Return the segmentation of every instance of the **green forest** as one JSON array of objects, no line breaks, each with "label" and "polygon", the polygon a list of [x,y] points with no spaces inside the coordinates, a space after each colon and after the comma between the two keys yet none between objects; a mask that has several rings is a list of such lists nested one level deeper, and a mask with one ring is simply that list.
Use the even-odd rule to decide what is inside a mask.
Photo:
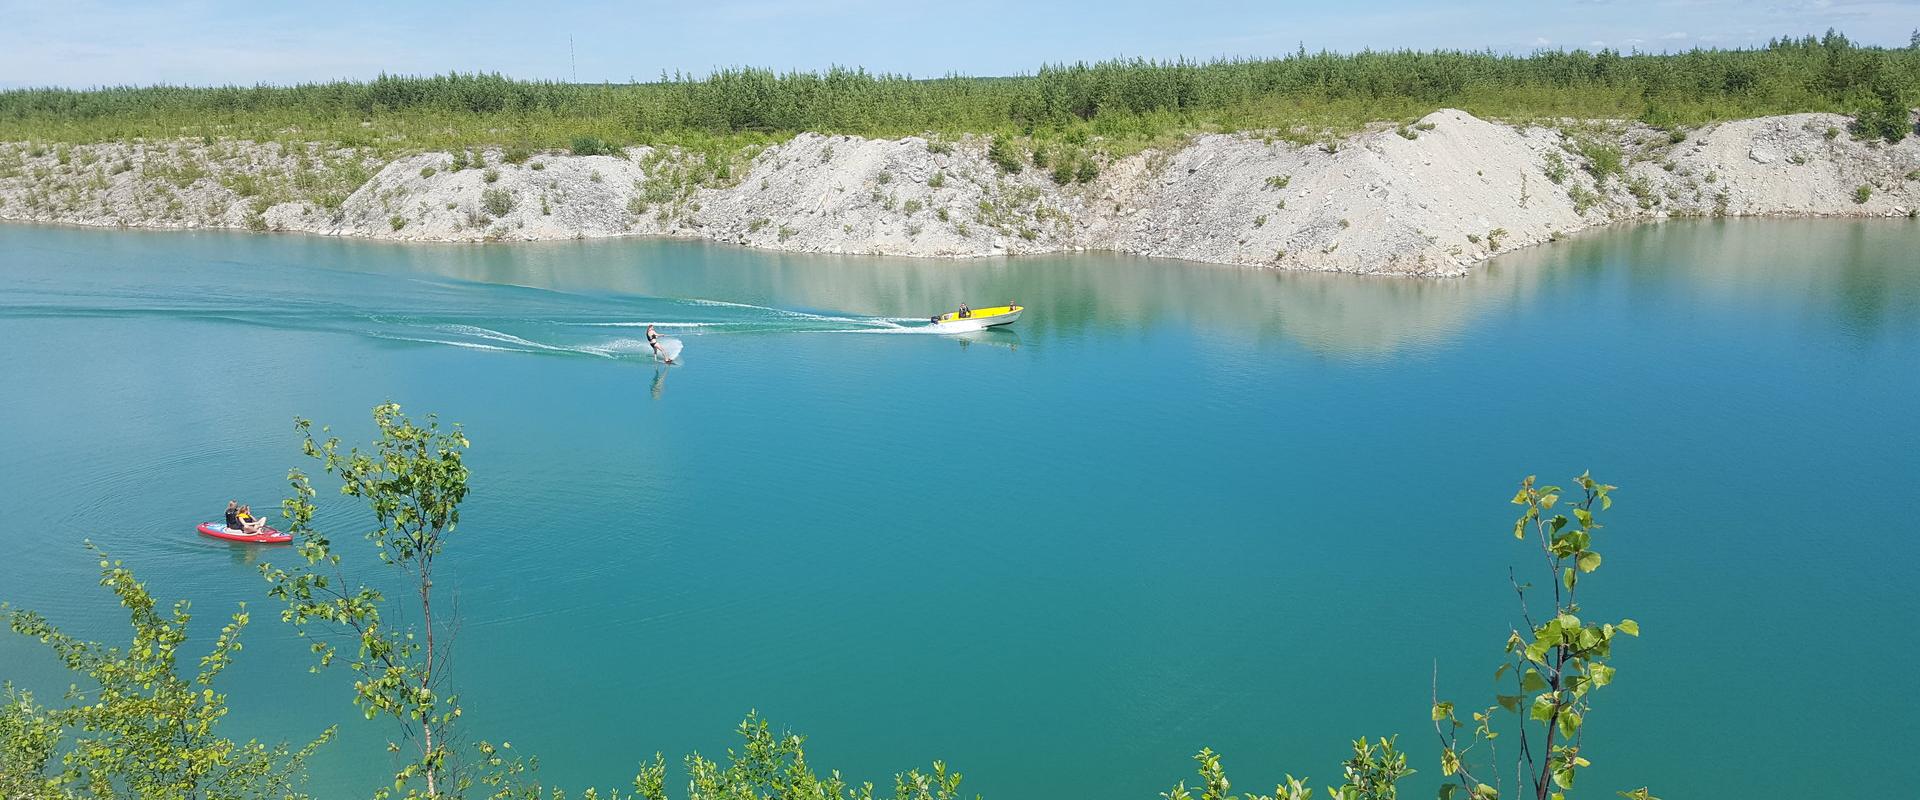
[{"label": "green forest", "polygon": [[850,69],[782,73],[756,68],[724,68],[705,75],[663,75],[655,83],[591,84],[516,80],[497,74],[454,74],[284,86],[49,88],[0,91],[0,140],[74,143],[188,137],[330,142],[391,152],[482,145],[591,151],[623,145],[775,140],[804,131],[882,137],[979,133],[1100,137],[1114,151],[1196,132],[1257,129],[1302,138],[1354,131],[1371,122],[1407,122],[1443,106],[1514,121],[1572,118],[1636,119],[1657,126],[1694,125],[1734,118],[1813,111],[1851,113],[1920,101],[1920,31],[1907,48],[1869,47],[1830,30],[1823,36],[1777,38],[1764,47],[1651,54],[1574,50],[1515,55],[1463,51],[1299,52],[1280,58],[1191,61],[1120,60],[1044,66],[1031,75],[997,78],[952,76],[928,79]]}]

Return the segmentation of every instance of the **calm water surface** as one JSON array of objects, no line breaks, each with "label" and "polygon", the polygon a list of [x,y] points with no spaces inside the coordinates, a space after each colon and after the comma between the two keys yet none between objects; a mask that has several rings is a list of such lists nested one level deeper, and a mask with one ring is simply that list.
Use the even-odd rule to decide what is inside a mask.
[{"label": "calm water surface", "polygon": [[[1334,783],[1350,737],[1401,732],[1421,772],[1406,785],[1422,798],[1440,778],[1427,715],[1432,669],[1462,705],[1486,701],[1512,603],[1505,570],[1536,564],[1508,534],[1512,483],[1529,472],[1560,480],[1586,469],[1624,488],[1600,545],[1606,566],[1583,590],[1590,616],[1639,618],[1646,635],[1618,650],[1619,676],[1589,721],[1590,795],[1648,784],[1665,797],[1907,796],[1920,772],[1904,755],[1859,769],[1860,752],[1913,742],[1907,684],[1920,644],[1896,631],[1920,616],[1910,519],[1920,451],[1920,227],[1908,222],[1675,223],[1600,233],[1500,259],[1465,280],[1428,281],[1280,274],[1102,255],[960,263],[799,257],[680,242],[635,241],[483,247],[398,246],[311,237],[0,228],[0,600],[45,611],[79,635],[122,636],[125,618],[100,588],[83,539],[130,563],[161,597],[189,597],[208,632],[240,601],[270,611],[256,566],[292,552],[230,545],[192,534],[232,496],[272,508],[300,457],[289,420],[303,414],[364,441],[371,405],[390,399],[468,426],[476,484],[441,580],[460,606],[457,673],[471,736],[512,740],[561,785],[624,785],[639,759],[719,751],[750,708],[810,736],[812,761],[872,781],[942,757],[988,798],[1151,797],[1185,776],[1200,746],[1222,751],[1239,787],[1261,789],[1288,772]],[[343,736],[314,765],[324,795],[367,794],[387,772],[382,726],[355,721],[344,674],[309,675],[304,649],[266,612],[229,677],[232,734],[293,739],[341,722]],[[1011,297],[1033,309],[1014,329],[960,337],[917,335],[911,320],[958,303],[997,304]],[[0,636],[0,674],[47,691],[67,682],[37,643]],[[636,356],[646,321],[687,342],[683,367],[661,369]],[[337,501],[324,518],[345,541],[361,520]]]}]

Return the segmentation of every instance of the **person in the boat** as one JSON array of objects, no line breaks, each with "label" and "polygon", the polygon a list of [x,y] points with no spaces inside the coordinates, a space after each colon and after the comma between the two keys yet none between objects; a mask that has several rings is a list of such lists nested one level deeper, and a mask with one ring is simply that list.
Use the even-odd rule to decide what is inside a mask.
[{"label": "person in the boat", "polygon": [[239,507],[236,501],[230,500],[225,510],[224,519],[226,527],[231,531],[238,532],[243,530],[243,524],[239,516]]},{"label": "person in the boat", "polygon": [[959,305],[957,316],[962,319],[971,317],[972,312],[969,306],[964,302]]},{"label": "person in the boat", "polygon": [[243,505],[239,507],[238,517],[242,524],[240,529],[246,534],[260,534],[265,524],[264,520],[253,516],[250,509],[250,505]]}]

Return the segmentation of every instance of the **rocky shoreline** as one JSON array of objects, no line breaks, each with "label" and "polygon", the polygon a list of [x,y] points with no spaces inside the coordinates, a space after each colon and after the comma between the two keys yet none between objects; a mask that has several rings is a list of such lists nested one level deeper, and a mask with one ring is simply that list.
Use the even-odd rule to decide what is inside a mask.
[{"label": "rocky shoreline", "polygon": [[981,257],[1100,249],[1243,266],[1390,275],[1457,276],[1490,256],[1613,222],[1692,216],[1913,216],[1920,207],[1920,136],[1893,145],[1853,140],[1842,115],[1804,114],[1743,120],[1680,132],[1628,123],[1573,121],[1551,126],[1493,123],[1456,110],[1440,110],[1413,124],[1304,144],[1261,133],[1197,135],[1175,150],[1152,150],[1099,163],[1097,173],[1061,182],[1030,163],[1011,173],[991,157],[987,138],[878,140],[808,134],[716,164],[699,153],[639,147],[615,156],[486,151],[416,153],[389,160],[355,149],[217,140],[61,145],[0,142],[0,220],[152,228],[235,228],[419,241],[507,241],[619,236],[689,236],[776,250],[928,257]]}]

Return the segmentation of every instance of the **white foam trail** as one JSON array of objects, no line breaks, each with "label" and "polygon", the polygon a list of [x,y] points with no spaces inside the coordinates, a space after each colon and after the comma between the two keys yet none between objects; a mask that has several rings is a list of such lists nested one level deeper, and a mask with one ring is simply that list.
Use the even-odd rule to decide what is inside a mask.
[{"label": "white foam trail", "polygon": [[695,298],[690,298],[683,301],[692,304],[706,306],[739,308],[770,311],[782,311],[780,309],[764,306],[724,301]]},{"label": "white foam trail", "polygon": [[783,317],[850,324],[883,325],[895,324],[895,320],[879,317],[852,317],[818,314],[758,305],[695,298],[686,300],[689,303],[699,305],[738,308],[770,312]]},{"label": "white foam trail", "polygon": [[449,333],[460,334],[527,347],[557,352],[576,352],[573,348],[549,345],[529,340],[509,334],[481,327],[465,325],[444,325],[439,328]]},{"label": "white foam trail", "polygon": [[882,328],[869,327],[865,328],[831,329],[794,331],[796,333],[818,333],[831,334],[846,333],[869,334],[948,334],[968,332],[977,332],[977,330],[969,331],[959,331],[938,329],[931,326],[911,327],[895,326]]},{"label": "white foam trail", "polygon": [[643,328],[650,325],[661,328],[691,328],[735,326],[753,324],[744,322],[567,322],[558,324],[593,327],[624,327]]},{"label": "white foam trail", "polygon": [[495,352],[528,353],[532,351],[515,348],[503,347],[479,343],[412,337],[384,334],[371,334],[376,338],[440,345],[446,345]]},{"label": "white foam trail", "polygon": [[624,354],[650,352],[652,347],[643,340],[628,338],[619,338],[595,345],[583,345],[578,349],[583,352],[609,357]]}]

